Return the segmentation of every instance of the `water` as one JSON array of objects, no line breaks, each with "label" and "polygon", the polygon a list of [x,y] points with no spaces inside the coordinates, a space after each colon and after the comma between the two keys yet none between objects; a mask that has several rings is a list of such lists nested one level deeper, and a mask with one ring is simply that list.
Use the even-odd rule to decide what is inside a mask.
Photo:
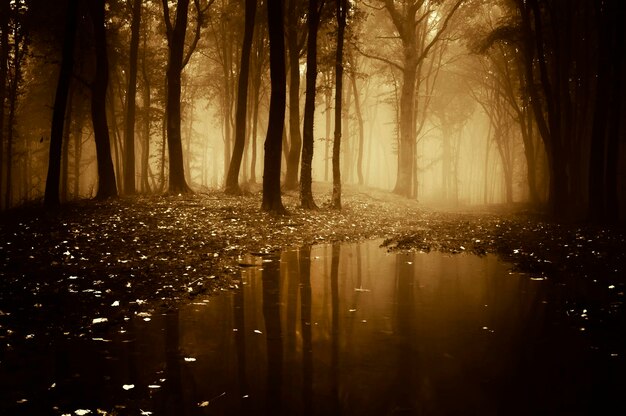
[{"label": "water", "polygon": [[509,272],[511,267],[492,256],[446,255],[435,253],[388,254],[374,242],[361,244],[332,245],[286,251],[279,257],[249,257],[242,260],[241,278],[235,290],[190,304],[168,313],[137,316],[96,336],[62,340],[30,350],[8,351],[1,368],[4,414],[81,414],[80,410],[114,415],[423,415],[598,414],[608,406],[624,408],[623,394],[626,390],[624,354],[611,339],[612,327],[602,336],[595,336],[564,308],[574,292],[565,286]]}]

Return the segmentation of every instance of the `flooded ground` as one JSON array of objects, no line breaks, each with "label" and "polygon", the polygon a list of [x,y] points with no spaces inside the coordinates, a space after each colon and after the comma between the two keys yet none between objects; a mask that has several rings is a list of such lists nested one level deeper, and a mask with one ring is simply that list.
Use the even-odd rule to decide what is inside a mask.
[{"label": "flooded ground", "polygon": [[603,409],[626,410],[626,372],[623,316],[612,314],[610,309],[595,310],[593,305],[606,305],[605,288],[595,289],[592,281],[567,282],[518,274],[495,256],[449,255],[438,253],[388,253],[375,241],[362,244],[322,245],[283,252],[282,256],[250,255],[240,260],[241,276],[232,292],[196,300],[180,309],[144,311],[127,318],[122,324],[94,321],[90,330],[78,336],[56,337],[46,342],[28,343],[3,349],[0,365],[1,414],[51,415],[72,414],[147,415],[422,415],[601,414]]}]

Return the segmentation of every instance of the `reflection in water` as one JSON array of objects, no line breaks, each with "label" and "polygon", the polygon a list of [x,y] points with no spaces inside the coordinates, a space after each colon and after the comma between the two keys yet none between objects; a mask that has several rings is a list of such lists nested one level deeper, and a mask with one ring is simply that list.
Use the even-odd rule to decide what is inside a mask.
[{"label": "reflection in water", "polygon": [[281,399],[283,376],[283,343],[281,325],[280,308],[281,304],[280,299],[280,267],[277,261],[266,263],[262,272],[263,300],[263,315],[265,322],[267,353],[267,394],[266,415],[277,415],[281,414]]},{"label": "reflection in water", "polygon": [[388,254],[373,243],[306,247],[271,258],[255,258],[257,266],[241,270],[241,282],[234,291],[192,303],[176,311],[154,316],[149,322],[136,318],[101,335],[107,343],[86,337],[56,343],[50,351],[10,350],[0,368],[0,376],[19,374],[10,384],[3,381],[7,400],[1,399],[0,414],[73,414],[77,409],[104,410],[114,414],[195,415],[340,415],[596,414],[603,405],[625,410],[623,394],[626,390],[623,336],[609,336],[618,329],[601,327],[606,337],[592,337],[591,330],[580,331],[581,324],[568,316],[570,309],[588,307],[585,299],[572,294],[589,292],[509,273],[509,266],[490,256],[480,258],[467,255],[448,256],[436,253]]},{"label": "reflection in water", "polygon": [[311,246],[304,246],[299,251],[300,278],[301,318],[302,348],[302,375],[303,379],[302,386],[302,415],[308,416],[312,414],[313,398],[313,358],[312,335],[312,314],[311,277],[310,279],[311,259]]}]

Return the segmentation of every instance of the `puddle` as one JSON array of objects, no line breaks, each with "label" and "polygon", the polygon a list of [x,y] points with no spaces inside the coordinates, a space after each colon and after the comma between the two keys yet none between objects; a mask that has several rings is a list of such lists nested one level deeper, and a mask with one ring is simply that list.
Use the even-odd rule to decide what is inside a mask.
[{"label": "puddle", "polygon": [[241,277],[236,290],[190,304],[170,313],[141,316],[88,339],[69,339],[27,350],[7,350],[1,361],[2,414],[219,415],[353,415],[582,414],[595,413],[602,407],[624,408],[625,370],[622,335],[613,343],[610,338],[616,328],[586,328],[586,318],[592,311],[562,308],[571,304],[567,287],[509,272],[511,267],[492,256],[448,255],[437,253],[389,254],[375,242],[359,244],[329,245],[284,252],[280,257],[252,256],[241,260]]}]

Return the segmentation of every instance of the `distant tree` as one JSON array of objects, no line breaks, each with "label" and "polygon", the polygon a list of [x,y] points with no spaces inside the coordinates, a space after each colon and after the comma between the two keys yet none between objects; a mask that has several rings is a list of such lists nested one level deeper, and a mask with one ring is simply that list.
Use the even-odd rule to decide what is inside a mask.
[{"label": "distant tree", "polygon": [[252,46],[255,22],[256,8],[256,0],[245,0],[245,22],[244,35],[241,53],[241,60],[238,86],[235,130],[235,143],[226,181],[225,192],[232,194],[240,193],[238,181],[242,158],[244,150],[246,131],[246,124],[248,100],[248,85],[250,61],[250,54]]},{"label": "distant tree", "polygon": [[285,210],[281,198],[280,180],[282,141],[285,114],[286,94],[285,51],[284,41],[283,0],[267,0],[268,25],[270,50],[270,73],[271,93],[268,126],[265,145],[262,210],[282,214]]},{"label": "distant tree", "polygon": [[126,105],[126,114],[124,140],[125,144],[124,185],[124,193],[129,194],[135,193],[135,144],[134,135],[135,131],[136,97],[136,90],[138,66],[138,54],[140,35],[141,7],[142,0],[129,0],[132,5],[130,51],[129,62],[128,83]]},{"label": "distant tree", "polygon": [[[420,78],[419,73],[420,66],[433,48],[442,38],[447,29],[451,19],[462,4],[464,0],[435,1],[415,0],[381,0],[390,18],[396,33],[392,38],[398,39],[396,56],[389,58],[365,51],[361,51],[366,56],[386,62],[395,70],[400,71],[401,77],[399,104],[398,170],[394,192],[407,197],[414,197],[416,162],[416,93],[419,89]],[[431,17],[437,15],[437,20]]]},{"label": "distant tree", "polygon": [[314,201],[312,191],[312,163],[314,148],[314,120],[317,76],[317,42],[319,25],[321,12],[325,4],[325,0],[309,0],[308,4],[307,27],[308,25],[307,48],[306,75],[306,88],[303,129],[302,159],[302,163],[300,175],[300,202],[302,207],[308,209],[314,209],[317,207]]},{"label": "distant tree", "polygon": [[61,159],[63,135],[66,110],[74,62],[75,40],[75,36],[77,29],[77,18],[78,0],[69,0],[67,6],[65,32],[61,64],[54,103],[50,136],[50,145],[48,169],[44,199],[45,205],[51,207],[58,206],[60,203],[59,193],[60,179]]},{"label": "distant tree", "polygon": [[349,4],[347,0],[336,0],[336,15],[338,31],[337,34],[337,42],[335,62],[335,80],[336,84],[335,93],[335,127],[333,147],[332,165],[333,177],[333,186],[331,206],[335,209],[341,209],[341,182],[340,159],[340,150],[342,134],[342,124],[341,120],[342,114],[343,71],[343,54],[345,31],[347,24],[347,17],[349,8]]},{"label": "distant tree", "polygon": [[106,97],[108,85],[109,73],[105,24],[105,0],[91,0],[89,4],[91,20],[93,27],[95,53],[96,57],[94,78],[91,87],[91,104],[92,120],[95,138],[98,175],[98,190],[95,198],[101,199],[117,196],[117,190],[116,179],[112,160],[109,133],[106,110]]}]

